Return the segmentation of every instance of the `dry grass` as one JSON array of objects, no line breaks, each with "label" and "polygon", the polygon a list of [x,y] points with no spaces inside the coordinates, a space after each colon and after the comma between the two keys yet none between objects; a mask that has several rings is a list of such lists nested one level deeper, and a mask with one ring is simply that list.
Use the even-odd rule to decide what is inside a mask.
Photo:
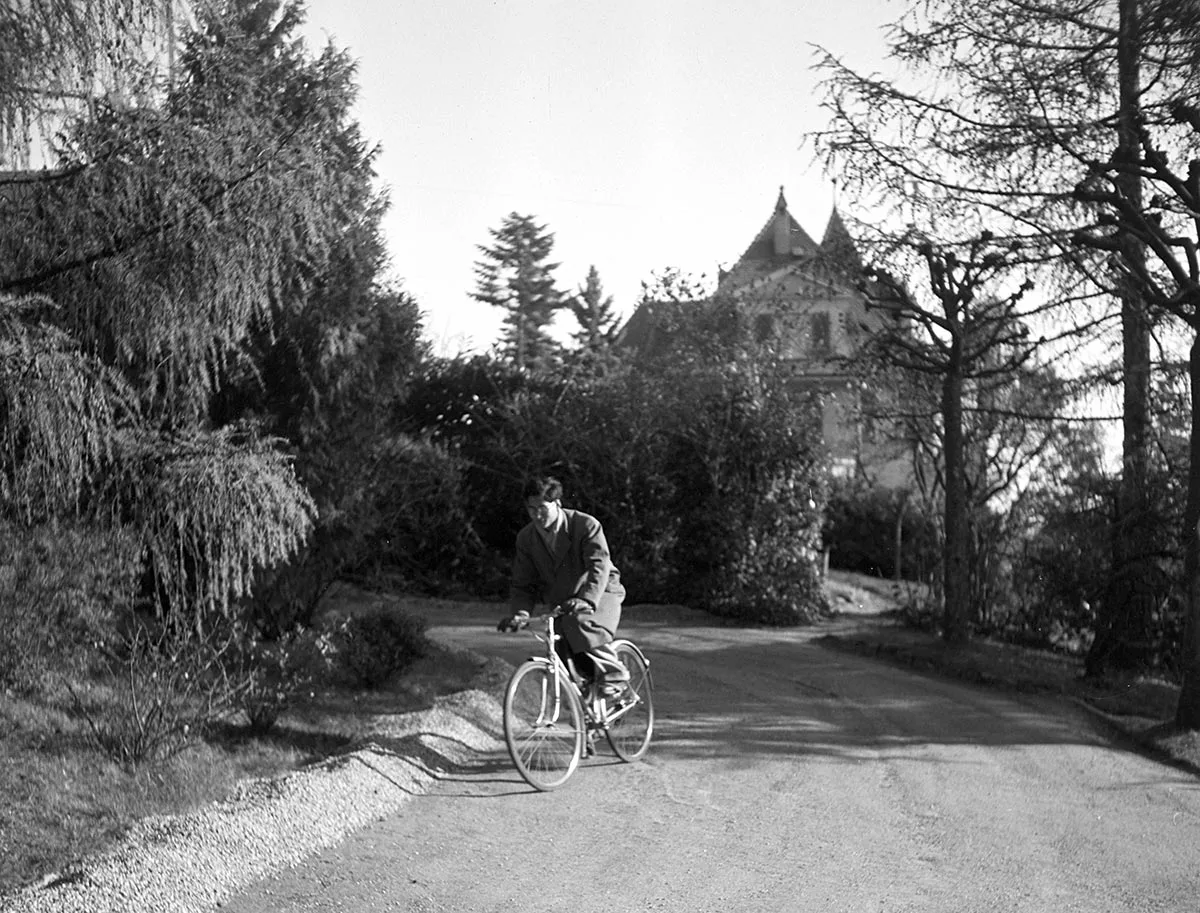
[{"label": "dry grass", "polygon": [[6,797],[0,805],[0,893],[62,869],[78,856],[114,842],[138,818],[188,809],[227,794],[238,779],[294,767],[299,757],[296,749],[255,739],[237,746],[203,743],[172,760],[130,771],[105,758],[90,744],[84,723],[55,707],[31,702],[10,695],[0,697],[0,795]]}]

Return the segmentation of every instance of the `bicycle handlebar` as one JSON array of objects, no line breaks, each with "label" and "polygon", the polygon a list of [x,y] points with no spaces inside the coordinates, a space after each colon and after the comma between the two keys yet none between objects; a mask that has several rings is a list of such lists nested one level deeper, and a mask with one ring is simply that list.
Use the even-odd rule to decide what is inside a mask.
[{"label": "bicycle handlebar", "polygon": [[560,604],[547,611],[533,615],[516,615],[508,619],[502,620],[498,626],[498,630],[503,633],[517,632],[524,629],[534,622],[557,617],[562,614],[563,608]]}]

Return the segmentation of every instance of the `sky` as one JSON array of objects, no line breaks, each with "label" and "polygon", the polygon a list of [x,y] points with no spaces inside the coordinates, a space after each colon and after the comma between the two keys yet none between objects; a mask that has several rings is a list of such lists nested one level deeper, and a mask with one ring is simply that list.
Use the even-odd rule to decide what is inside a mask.
[{"label": "sky", "polygon": [[[884,26],[901,15],[895,0],[310,0],[305,34],[314,53],[330,41],[357,59],[360,94],[354,113],[367,139],[381,146],[376,171],[393,207],[383,223],[394,275],[422,308],[426,334],[441,355],[486,351],[498,338],[503,312],[471,299],[478,250],[511,212],[532,216],[554,234],[555,275],[563,291],[577,291],[593,264],[622,318],[633,312],[643,283],[667,268],[710,277],[734,263],[769,218],[782,185],[792,215],[819,242],[836,196],[834,184],[803,145],[805,133],[825,126],[812,45],[819,45],[863,72],[883,69]],[[838,208],[853,213],[853,201],[838,197]],[[574,326],[566,317],[559,335]]]}]

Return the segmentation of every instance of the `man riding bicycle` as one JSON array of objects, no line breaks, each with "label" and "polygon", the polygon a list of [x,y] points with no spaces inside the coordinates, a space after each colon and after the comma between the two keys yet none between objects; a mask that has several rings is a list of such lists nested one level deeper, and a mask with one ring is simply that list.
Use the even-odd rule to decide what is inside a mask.
[{"label": "man riding bicycle", "polygon": [[568,655],[573,656],[579,673],[595,680],[607,697],[617,695],[629,680],[628,670],[622,665],[611,645],[618,627],[625,590],[612,560],[601,524],[593,515],[561,507],[562,484],[554,477],[542,476],[529,481],[522,492],[530,522],[517,534],[511,585],[511,616],[501,621],[498,629],[508,630],[527,618],[539,600],[563,610],[554,624]]}]

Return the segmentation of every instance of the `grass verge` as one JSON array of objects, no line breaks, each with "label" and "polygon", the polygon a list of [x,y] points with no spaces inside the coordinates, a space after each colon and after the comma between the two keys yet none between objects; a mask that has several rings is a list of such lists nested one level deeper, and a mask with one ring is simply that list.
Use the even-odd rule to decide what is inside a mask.
[{"label": "grass verge", "polygon": [[[47,691],[36,700],[0,691],[0,897],[69,869],[83,857],[117,844],[134,822],[152,816],[181,814],[228,797],[240,780],[284,774],[347,749],[365,732],[370,719],[381,714],[399,714],[430,709],[438,697],[458,691],[488,675],[475,656],[435,644],[402,672],[373,689],[355,689],[341,683],[315,689],[306,699],[293,705],[267,734],[251,736],[243,726],[226,725],[172,759],[128,769],[106,758],[90,739],[87,722],[74,712],[68,691]],[[362,602],[373,605],[391,601],[380,594],[362,594]],[[412,601],[396,597],[397,606],[413,611]]]},{"label": "grass verge", "polygon": [[1172,723],[1179,692],[1176,684],[1144,676],[1096,680],[1085,677],[1082,658],[987,640],[976,640],[962,646],[950,646],[932,634],[904,626],[889,602],[887,582],[833,572],[829,583],[836,606],[864,608],[851,634],[828,635],[818,640],[826,646],[876,658],[919,671],[1009,691],[1059,695],[1083,707],[1124,740],[1155,757],[1200,775],[1200,733],[1178,731]]}]

